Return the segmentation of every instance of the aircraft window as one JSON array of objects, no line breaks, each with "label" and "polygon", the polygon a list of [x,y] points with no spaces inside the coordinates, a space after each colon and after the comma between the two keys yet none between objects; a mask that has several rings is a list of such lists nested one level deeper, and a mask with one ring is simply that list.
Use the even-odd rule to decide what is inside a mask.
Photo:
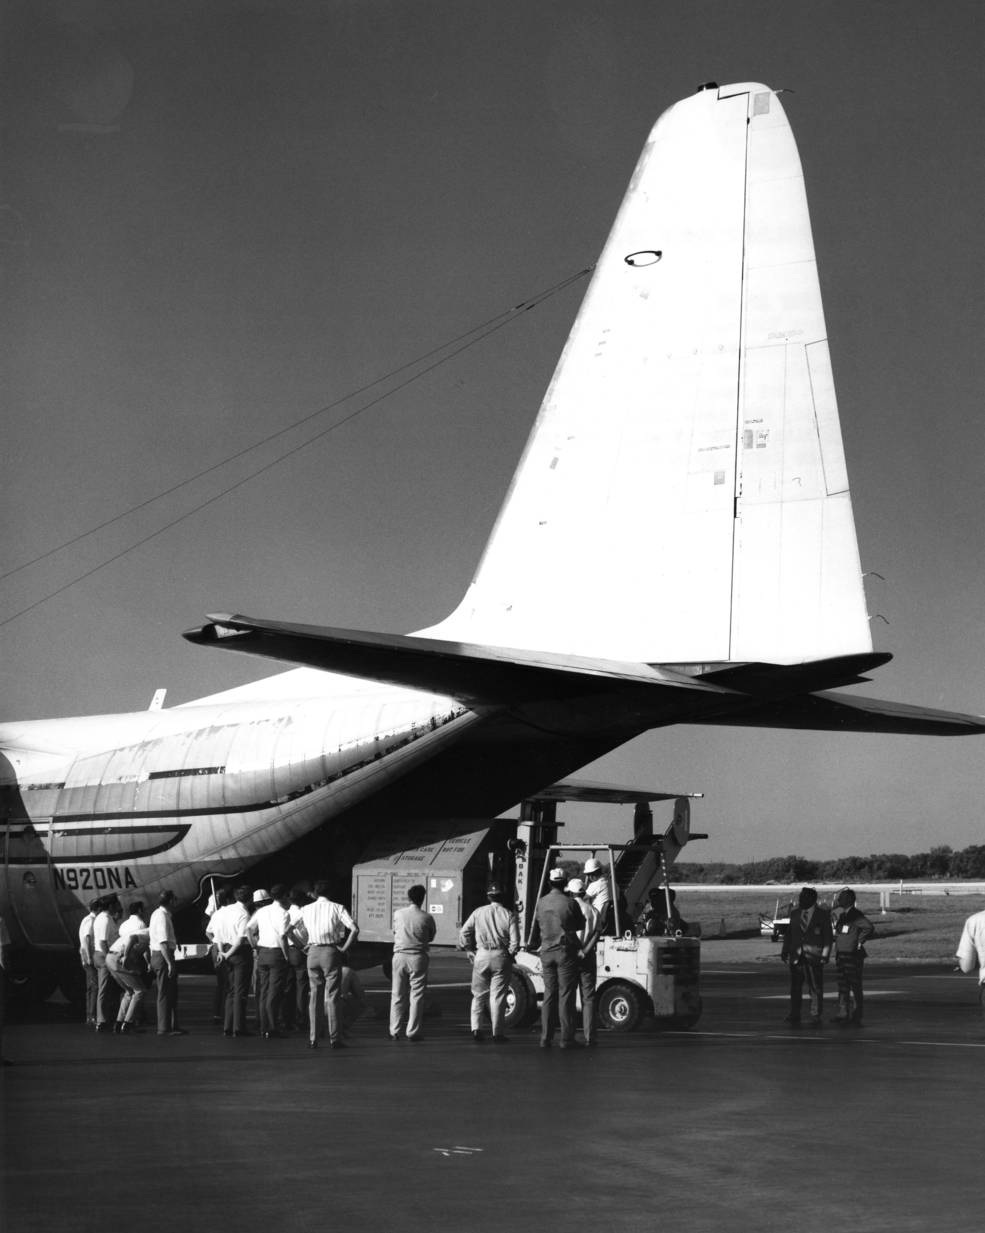
[{"label": "aircraft window", "polygon": [[184,768],[169,770],[154,771],[149,773],[148,778],[152,780],[156,779],[221,774],[225,773],[225,766]]}]

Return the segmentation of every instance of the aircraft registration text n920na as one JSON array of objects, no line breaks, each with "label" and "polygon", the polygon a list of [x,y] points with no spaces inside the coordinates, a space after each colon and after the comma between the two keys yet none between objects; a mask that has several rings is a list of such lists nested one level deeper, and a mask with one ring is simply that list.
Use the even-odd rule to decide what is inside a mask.
[{"label": "aircraft registration text n920na", "polygon": [[930,735],[983,733],[983,718],[841,693],[891,658],[873,650],[802,168],[778,94],[763,84],[707,85],[660,116],[645,144],[478,568],[459,606],[441,623],[407,636],[281,622],[238,614],[213,615],[183,636],[196,647],[259,656],[295,665],[276,676],[176,706],[135,713],[2,724],[2,909],[18,949],[42,955],[49,969],[72,953],[89,889],[171,890],[186,904],[202,897],[211,879],[239,876],[284,881],[358,861],[373,826],[404,822],[412,845],[416,819],[492,817],[651,728],[680,723]]}]

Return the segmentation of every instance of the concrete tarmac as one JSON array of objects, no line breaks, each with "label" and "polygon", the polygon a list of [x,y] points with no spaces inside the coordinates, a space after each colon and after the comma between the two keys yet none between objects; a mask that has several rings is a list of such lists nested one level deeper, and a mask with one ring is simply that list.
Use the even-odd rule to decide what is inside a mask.
[{"label": "concrete tarmac", "polygon": [[[980,1228],[985,1042],[974,980],[934,966],[868,965],[866,1025],[862,1030],[786,1028],[786,973],[764,942],[750,945],[748,961],[717,962],[714,942],[703,948],[703,1020],[690,1032],[605,1033],[596,1050],[540,1050],[536,1031],[515,1034],[509,1044],[474,1043],[468,1032],[468,966],[460,956],[437,956],[432,965],[432,1008],[421,1043],[391,1042],[387,1032],[388,991],[378,969],[362,975],[378,1017],[356,1023],[347,1050],[307,1050],[304,1039],[226,1039],[211,1021],[210,978],[183,977],[180,1001],[189,1035],[178,1037],[95,1035],[56,1004],[5,1031],[2,1121],[3,1182],[0,1227],[13,1233],[86,1233],[129,1225],[194,1233],[419,1229],[434,1233],[569,1229],[757,1233],[794,1227],[849,1228],[864,1233],[969,1233]],[[835,1013],[832,969],[827,1011]]]}]

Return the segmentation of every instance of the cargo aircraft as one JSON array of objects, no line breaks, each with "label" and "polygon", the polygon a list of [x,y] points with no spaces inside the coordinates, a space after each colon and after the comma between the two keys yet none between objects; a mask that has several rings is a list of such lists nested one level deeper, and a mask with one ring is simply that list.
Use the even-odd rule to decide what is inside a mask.
[{"label": "cargo aircraft", "polygon": [[23,964],[32,955],[40,992],[68,976],[83,901],[110,890],[151,898],[164,887],[199,905],[208,880],[249,874],[256,884],[333,870],[345,879],[379,826],[403,825],[411,843],[422,819],[491,817],[651,728],[682,723],[934,735],[985,733],[985,719],[841,693],[891,658],[873,650],[801,164],[779,97],[764,84],[707,85],[662,115],[646,142],[473,581],[450,617],[409,637],[218,614],[183,635],[198,647],[244,653],[295,665],[277,676],[172,707],[135,713],[3,724],[0,902]]}]

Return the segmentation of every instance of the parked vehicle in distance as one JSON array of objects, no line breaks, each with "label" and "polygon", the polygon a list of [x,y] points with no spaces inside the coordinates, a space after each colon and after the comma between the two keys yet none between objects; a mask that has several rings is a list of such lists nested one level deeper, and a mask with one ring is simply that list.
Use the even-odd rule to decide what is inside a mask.
[{"label": "parked vehicle in distance", "polygon": [[759,913],[760,927],[761,934],[773,942],[780,942],[789,930],[791,914],[795,906],[792,900],[781,906],[778,898],[773,913]]}]

